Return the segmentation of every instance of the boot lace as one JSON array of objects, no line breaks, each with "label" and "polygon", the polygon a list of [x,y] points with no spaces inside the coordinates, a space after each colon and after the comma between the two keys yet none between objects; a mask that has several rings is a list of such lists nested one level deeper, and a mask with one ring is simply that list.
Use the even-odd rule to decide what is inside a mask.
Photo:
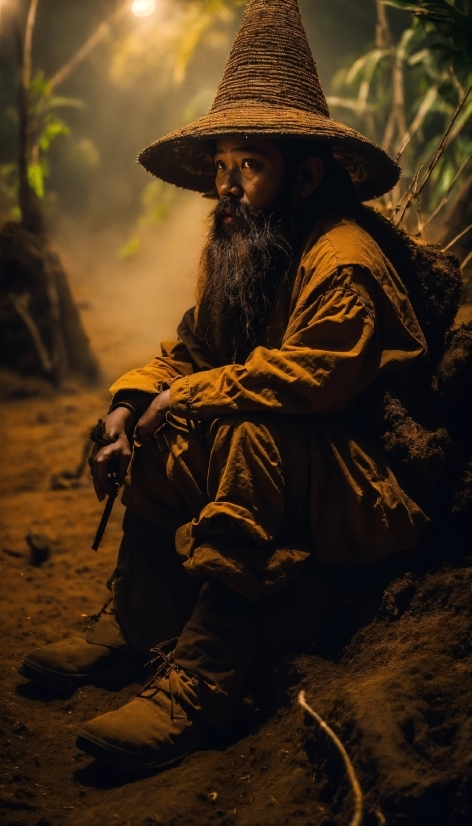
[{"label": "boot lace", "polygon": [[[171,709],[170,714],[171,720],[180,719],[187,719],[185,714],[180,715],[175,713],[174,694],[172,684],[172,677],[183,671],[175,663],[173,659],[173,653],[178,637],[163,642],[150,649],[150,653],[155,655],[146,664],[147,668],[160,660],[160,664],[155,672],[145,684],[137,696],[145,696],[146,699],[151,699],[157,694],[160,689],[159,683],[162,679],[167,678],[169,682],[169,692]],[[173,646],[169,652],[163,651],[168,646]],[[152,689],[152,693],[148,692]]]},{"label": "boot lace", "polygon": [[105,603],[102,607],[97,613],[90,616],[89,621],[84,627],[84,631],[89,631],[99,620],[102,615],[107,609],[114,597],[113,592],[112,595]]}]

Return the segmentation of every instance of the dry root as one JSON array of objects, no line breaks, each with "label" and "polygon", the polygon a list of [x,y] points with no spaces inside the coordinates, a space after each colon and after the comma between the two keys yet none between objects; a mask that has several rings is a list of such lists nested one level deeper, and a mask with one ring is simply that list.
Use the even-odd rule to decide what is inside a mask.
[{"label": "dry root", "polygon": [[305,699],[305,692],[301,691],[298,696],[298,703],[308,714],[314,718],[332,741],[340,753],[343,759],[354,796],[354,812],[351,820],[349,826],[361,826],[363,817],[363,794],[353,766],[345,748],[335,733],[321,717],[318,713],[313,710],[307,703]]}]

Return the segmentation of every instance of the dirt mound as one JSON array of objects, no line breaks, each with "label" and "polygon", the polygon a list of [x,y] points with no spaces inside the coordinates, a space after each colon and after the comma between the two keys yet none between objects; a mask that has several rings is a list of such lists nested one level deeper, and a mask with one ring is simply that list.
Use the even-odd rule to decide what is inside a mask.
[{"label": "dirt mound", "polygon": [[57,386],[61,385],[65,377],[71,373],[77,373],[90,384],[97,383],[100,373],[97,360],[92,351],[58,255],[52,249],[43,236],[36,236],[17,223],[10,220],[0,228],[0,365],[24,376],[33,376],[49,380]]}]

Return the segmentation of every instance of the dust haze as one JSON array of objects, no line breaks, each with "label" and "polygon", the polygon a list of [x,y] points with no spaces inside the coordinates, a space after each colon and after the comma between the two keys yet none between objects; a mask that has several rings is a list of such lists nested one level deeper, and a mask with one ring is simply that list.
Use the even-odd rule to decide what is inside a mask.
[{"label": "dust haze", "polygon": [[206,227],[206,217],[210,204],[197,195],[189,194],[181,198],[181,202],[164,224],[146,230],[140,251],[130,260],[120,260],[116,253],[124,239],[117,228],[103,228],[95,233],[89,228],[79,227],[71,221],[64,221],[57,230],[56,243],[67,270],[73,291],[79,306],[85,327],[99,357],[104,379],[108,384],[129,369],[144,365],[160,352],[160,341],[176,338],[176,327],[185,310],[193,305],[195,289],[197,264]]}]

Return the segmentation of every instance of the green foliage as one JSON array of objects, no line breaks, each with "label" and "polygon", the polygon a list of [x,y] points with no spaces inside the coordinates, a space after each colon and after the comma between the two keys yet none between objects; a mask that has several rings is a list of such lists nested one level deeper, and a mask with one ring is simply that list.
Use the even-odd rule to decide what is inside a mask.
[{"label": "green foliage", "polygon": [[141,243],[139,239],[134,237],[130,239],[124,244],[119,248],[118,253],[119,257],[125,260],[132,258],[140,251]]},{"label": "green foliage", "polygon": [[45,117],[42,131],[38,139],[38,143],[39,149],[43,152],[47,152],[49,149],[53,140],[60,135],[70,135],[70,128],[60,119],[52,115],[50,115]]},{"label": "green foliage", "polygon": [[[50,82],[45,76],[43,71],[37,71],[32,78],[29,86],[27,98],[28,113],[27,158],[28,182],[38,198],[43,199],[45,194],[45,180],[49,173],[49,167],[46,156],[55,140],[60,136],[70,136],[70,127],[53,111],[59,108],[83,108],[84,102],[78,99],[54,95]],[[18,178],[16,164],[0,165],[0,192],[9,204],[16,201],[18,189]]]},{"label": "green foliage", "polygon": [[38,150],[45,153],[49,150],[53,141],[60,135],[70,135],[70,130],[66,123],[53,112],[56,108],[82,108],[85,104],[79,99],[53,95],[50,83],[42,71],[38,71],[32,78],[28,92],[29,136],[30,151],[34,156]]},{"label": "green foliage", "polygon": [[48,173],[48,167],[44,160],[43,161],[29,164],[28,167],[28,182],[31,188],[35,193],[38,198],[42,199],[44,196],[44,180]]},{"label": "green foliage", "polygon": [[[426,168],[450,122],[465,91],[472,83],[472,71],[462,72],[460,81],[451,64],[445,63],[445,52],[431,48],[430,35],[417,15],[409,20],[397,43],[385,48],[374,47],[362,55],[348,68],[338,72],[333,85],[336,90],[352,90],[354,95],[327,98],[331,108],[343,110],[340,117],[367,134],[375,142],[394,155],[400,152],[405,182],[421,167]],[[472,93],[456,120],[450,134],[447,149],[440,158],[424,196],[425,211],[432,211],[448,190],[455,173],[472,149],[469,126],[472,114]],[[450,9],[456,8],[445,0],[436,3],[424,2],[421,7],[436,5]],[[398,0],[389,0],[390,5],[397,5],[412,11],[412,4]],[[464,0],[463,5],[472,5],[472,1]]]},{"label": "green foliage", "polygon": [[431,42],[430,47],[437,50],[444,61],[451,64],[459,77],[468,72],[472,67],[472,0],[418,0],[412,3],[408,0],[384,0],[385,4],[402,9],[414,15],[416,19],[424,25],[426,32],[436,34],[437,38]]}]

